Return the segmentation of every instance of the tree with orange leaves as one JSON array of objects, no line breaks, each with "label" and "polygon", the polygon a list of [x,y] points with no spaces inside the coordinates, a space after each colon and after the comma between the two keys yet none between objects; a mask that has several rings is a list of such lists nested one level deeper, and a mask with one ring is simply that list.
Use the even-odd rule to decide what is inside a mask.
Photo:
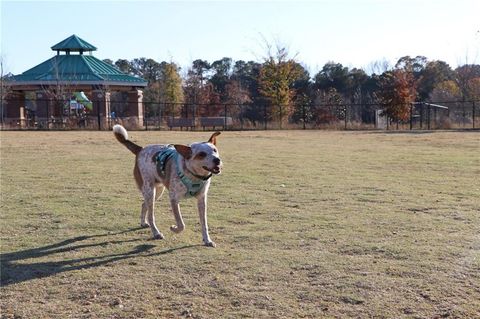
[{"label": "tree with orange leaves", "polygon": [[415,80],[413,74],[405,70],[397,69],[392,71],[388,71],[382,74],[380,78],[380,89],[376,95],[383,107],[383,114],[387,116],[394,121],[405,121],[409,119],[411,103],[415,101],[416,95],[416,89]]}]

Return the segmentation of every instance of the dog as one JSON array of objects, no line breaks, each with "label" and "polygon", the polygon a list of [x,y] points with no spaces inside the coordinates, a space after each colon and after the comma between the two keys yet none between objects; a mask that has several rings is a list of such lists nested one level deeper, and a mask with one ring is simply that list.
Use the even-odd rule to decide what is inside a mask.
[{"label": "dog", "polygon": [[115,125],[113,129],[114,137],[136,156],[134,168],[134,178],[144,200],[141,209],[140,226],[146,228],[150,227],[154,239],[163,239],[164,235],[159,231],[155,223],[154,208],[154,202],[160,198],[167,187],[170,201],[176,224],[170,227],[171,231],[178,233],[182,232],[185,228],[179,205],[180,200],[194,196],[197,200],[197,205],[202,231],[203,243],[207,246],[215,248],[216,244],[210,239],[207,220],[207,196],[212,176],[220,174],[223,166],[216,144],[216,138],[221,132],[214,132],[207,142],[197,142],[189,145],[169,144],[159,144],[142,147],[129,140],[127,131],[122,125]]}]

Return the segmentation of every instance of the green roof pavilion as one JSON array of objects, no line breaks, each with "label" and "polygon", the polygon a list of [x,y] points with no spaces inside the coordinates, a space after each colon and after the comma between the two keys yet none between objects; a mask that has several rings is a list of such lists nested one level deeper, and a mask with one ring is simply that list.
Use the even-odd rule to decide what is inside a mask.
[{"label": "green roof pavilion", "polygon": [[[95,126],[101,129],[108,129],[112,122],[114,112],[116,121],[120,116],[127,120],[124,124],[133,128],[143,127],[143,90],[148,84],[146,80],[122,72],[112,65],[96,58],[91,54],[98,49],[75,34],[50,47],[57,54],[51,58],[24,72],[9,79],[8,85],[12,92],[5,105],[2,104],[2,125],[7,127],[18,126],[24,128],[30,127],[31,122],[40,127],[51,127],[51,123],[64,123],[66,117],[71,117],[65,110],[65,103],[59,103],[59,99],[69,100],[77,92],[83,92],[94,105],[88,115]],[[110,107],[111,92],[122,92],[124,106],[121,111]],[[34,121],[30,120],[30,114],[34,114]],[[35,101],[30,97],[35,95]]]},{"label": "green roof pavilion", "polygon": [[[51,47],[51,49],[57,51],[57,55],[46,61],[20,74],[13,77],[11,85],[15,86],[28,85],[56,85],[60,84],[69,85],[82,85],[125,86],[146,87],[148,83],[143,79],[126,74],[120,71],[113,66],[90,55],[84,55],[85,52],[91,52],[96,50],[96,47],[83,40],[75,35],[73,35],[68,38]],[[78,52],[78,54],[70,54],[73,52]],[[62,55],[60,52],[66,52]]]}]

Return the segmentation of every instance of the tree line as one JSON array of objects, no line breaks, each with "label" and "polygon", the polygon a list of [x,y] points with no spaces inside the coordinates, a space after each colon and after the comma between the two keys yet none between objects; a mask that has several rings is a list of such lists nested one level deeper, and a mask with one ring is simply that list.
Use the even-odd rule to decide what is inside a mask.
[{"label": "tree line", "polygon": [[310,75],[306,67],[291,56],[285,48],[277,47],[273,50],[269,46],[267,57],[261,62],[237,60],[227,57],[211,62],[200,59],[194,60],[185,72],[174,62],[158,62],[150,58],[138,58],[131,60],[120,59],[114,62],[108,59],[104,61],[113,65],[125,73],[143,78],[149,82],[144,92],[144,100],[148,106],[147,112],[154,115],[161,107],[166,114],[180,115],[185,105],[196,105],[200,116],[219,115],[225,105],[229,105],[229,114],[240,115],[253,121],[263,117],[283,123],[303,120],[320,122],[330,120],[331,113],[319,112],[319,105],[332,108],[332,112],[339,112],[341,105],[361,105],[365,107],[374,105],[383,109],[384,114],[394,121],[404,121],[409,118],[411,102],[435,101],[433,102],[474,101],[480,99],[480,64],[466,64],[453,69],[444,61],[430,60],[423,56],[405,56],[399,59],[393,67],[381,62],[372,63],[372,74],[367,74],[364,69],[344,67],[341,63],[328,62],[315,75]]}]

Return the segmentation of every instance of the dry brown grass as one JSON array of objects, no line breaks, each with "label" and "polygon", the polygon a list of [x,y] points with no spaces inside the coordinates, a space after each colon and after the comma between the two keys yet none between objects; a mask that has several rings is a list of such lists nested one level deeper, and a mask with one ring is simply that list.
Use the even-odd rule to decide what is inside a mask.
[{"label": "dry brown grass", "polygon": [[[8,318],[320,318],[436,318],[472,318],[480,316],[480,135],[475,132],[395,133],[366,132],[277,131],[273,132],[225,132],[218,138],[225,165],[224,174],[215,178],[211,189],[209,218],[212,238],[219,245],[215,250],[200,246],[201,236],[193,201],[182,204],[187,230],[178,236],[167,231],[173,220],[165,200],[157,204],[157,224],[168,237],[162,241],[151,241],[149,230],[138,230],[140,198],[132,179],[133,156],[107,132],[1,132],[1,139],[1,318]],[[142,144],[160,142],[185,142],[209,138],[207,132],[131,132],[132,138]]]}]

